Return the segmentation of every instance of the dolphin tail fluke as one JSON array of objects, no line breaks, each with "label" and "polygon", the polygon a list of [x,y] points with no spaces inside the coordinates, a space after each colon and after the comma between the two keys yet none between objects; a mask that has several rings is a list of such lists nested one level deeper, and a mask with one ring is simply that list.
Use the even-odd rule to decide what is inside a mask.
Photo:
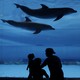
[{"label": "dolphin tail fluke", "polygon": [[18,9],[20,6],[19,4],[13,3],[15,4]]},{"label": "dolphin tail fluke", "polygon": [[6,20],[2,19],[1,19],[3,23],[4,22],[5,24]]}]

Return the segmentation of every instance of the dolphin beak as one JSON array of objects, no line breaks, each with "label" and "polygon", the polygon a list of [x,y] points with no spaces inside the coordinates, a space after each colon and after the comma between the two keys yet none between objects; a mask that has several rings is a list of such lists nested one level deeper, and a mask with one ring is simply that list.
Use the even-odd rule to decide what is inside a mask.
[{"label": "dolphin beak", "polygon": [[78,11],[74,10],[74,14],[75,13]]},{"label": "dolphin beak", "polygon": [[55,30],[55,28],[52,28],[52,30]]}]

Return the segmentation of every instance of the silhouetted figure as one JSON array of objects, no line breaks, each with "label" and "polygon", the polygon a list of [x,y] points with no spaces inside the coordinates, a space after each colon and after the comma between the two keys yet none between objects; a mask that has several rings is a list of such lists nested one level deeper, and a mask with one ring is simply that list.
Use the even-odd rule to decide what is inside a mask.
[{"label": "silhouetted figure", "polygon": [[49,78],[49,77],[45,70],[43,69],[41,69],[41,59],[40,58],[36,58],[34,61],[33,66],[34,71],[33,74],[33,80],[43,80],[43,76],[47,77],[45,78]]},{"label": "silhouetted figure", "polygon": [[50,73],[50,80],[64,80],[64,75],[62,69],[62,65],[60,60],[58,56],[57,58],[57,56],[52,54],[55,54],[54,50],[51,48],[47,48],[46,50],[46,54],[47,58],[45,60],[42,64],[41,67],[43,67],[47,65],[48,65],[48,66]]},{"label": "silhouetted figure", "polygon": [[32,53],[28,55],[28,62],[27,71],[29,67],[29,73],[28,80],[32,80],[33,67],[33,65],[34,57],[35,57],[33,53]]}]

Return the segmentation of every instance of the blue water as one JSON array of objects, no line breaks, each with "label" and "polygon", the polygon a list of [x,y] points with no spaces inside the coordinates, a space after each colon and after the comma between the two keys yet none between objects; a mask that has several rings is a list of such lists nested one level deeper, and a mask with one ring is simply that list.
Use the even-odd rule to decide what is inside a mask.
[{"label": "blue water", "polygon": [[[30,18],[33,22],[44,23],[44,24],[48,24],[55,28],[55,31],[43,31],[39,34],[32,34],[33,32],[31,31],[20,29],[10,25],[6,23],[4,23],[0,20],[0,63],[15,62],[22,61],[26,59],[28,54],[30,53],[34,53],[35,55],[35,57],[39,57],[43,59],[45,59],[46,58],[45,53],[45,49],[48,47],[54,48],[55,51],[57,56],[59,56],[62,61],[65,60],[76,62],[74,61],[80,61],[80,0],[0,0],[0,19],[13,20],[18,21],[24,21],[25,19],[24,17],[26,16]],[[72,14],[64,16],[64,17],[57,21],[52,21],[55,19],[42,19],[31,16],[28,15],[23,12],[15,7],[14,3],[17,3],[28,7],[32,9],[36,9],[41,8],[41,5],[39,4],[44,4],[48,6],[50,8],[65,7],[69,7],[74,9],[77,10],[77,13]],[[14,77],[21,76],[23,77],[27,76],[25,68],[25,65],[0,65],[1,69],[0,72],[0,76],[16,76]],[[65,66],[64,64],[63,68],[65,76],[66,77],[80,77],[80,66],[72,65],[68,66],[70,65]],[[18,72],[16,71],[17,69],[18,71]],[[22,72],[21,73],[21,74],[18,73]],[[24,69],[21,69],[22,68]],[[24,73],[26,74],[23,74]]]},{"label": "blue water", "polygon": [[[0,65],[0,77],[27,77],[29,73],[26,69],[26,66],[28,65]],[[80,65],[63,65],[63,66],[64,77],[73,78],[71,77],[75,78],[79,78],[80,76]],[[49,71],[47,67],[44,68],[48,74],[49,76]]]},{"label": "blue water", "polygon": [[[51,31],[43,31],[39,34],[31,34],[34,33],[30,31],[17,28],[6,23],[4,23],[0,20],[0,60],[6,61],[7,59],[10,60],[17,60],[21,59],[26,58],[27,54],[33,52],[36,56],[37,57],[45,58],[44,50],[48,47],[54,48],[54,49],[58,56],[62,59],[71,59],[80,60],[80,0],[66,0],[68,1],[60,0],[27,0],[0,0],[0,19],[13,20],[18,21],[24,21],[25,19],[24,17],[26,16],[30,18],[33,22],[36,22],[41,23],[48,24],[55,28],[57,30]],[[51,8],[64,7],[69,7],[74,9],[77,10],[77,13],[72,14],[68,15],[65,15],[64,17],[57,21],[52,21],[55,19],[42,19],[31,16],[30,16],[26,14],[14,5],[14,3],[17,3],[28,7],[32,9],[36,9],[41,8],[41,5],[39,4],[44,4]],[[7,53],[7,57],[6,55]]]}]

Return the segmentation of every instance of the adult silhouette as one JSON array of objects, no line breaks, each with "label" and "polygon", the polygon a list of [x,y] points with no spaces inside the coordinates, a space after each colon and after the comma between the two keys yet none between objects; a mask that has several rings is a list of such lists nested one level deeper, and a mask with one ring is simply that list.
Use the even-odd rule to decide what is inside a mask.
[{"label": "adult silhouette", "polygon": [[59,56],[58,58],[55,54],[54,56],[55,52],[52,48],[48,48],[44,51],[46,52],[46,57],[47,57],[41,65],[42,68],[47,65],[48,65],[48,66],[50,73],[50,80],[64,80],[64,75],[63,74],[61,60],[59,58]]}]

